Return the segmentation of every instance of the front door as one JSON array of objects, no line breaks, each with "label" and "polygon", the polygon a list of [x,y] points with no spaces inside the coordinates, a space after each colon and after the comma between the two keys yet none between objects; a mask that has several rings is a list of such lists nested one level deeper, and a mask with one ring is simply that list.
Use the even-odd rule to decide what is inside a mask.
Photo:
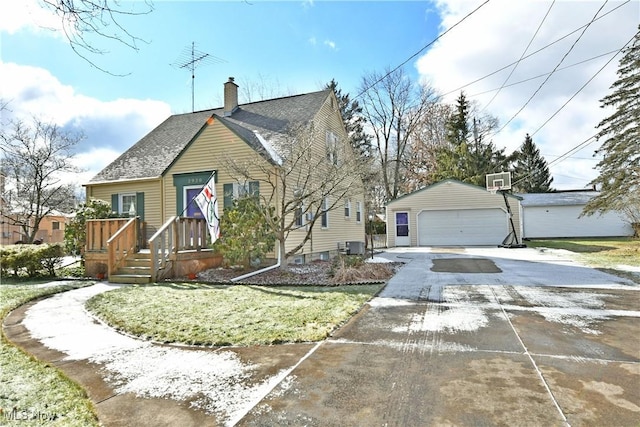
[{"label": "front door", "polygon": [[197,218],[203,218],[203,215],[200,209],[193,199],[199,194],[203,187],[185,187],[185,196],[183,200],[186,205],[185,214],[186,217]]},{"label": "front door", "polygon": [[396,246],[410,246],[409,227],[409,216],[408,212],[396,212],[395,217],[396,233],[395,240]]}]

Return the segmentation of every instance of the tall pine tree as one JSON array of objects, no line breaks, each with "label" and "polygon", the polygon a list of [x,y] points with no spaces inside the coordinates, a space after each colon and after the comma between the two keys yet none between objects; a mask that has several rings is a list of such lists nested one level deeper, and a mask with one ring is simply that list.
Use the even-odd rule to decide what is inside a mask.
[{"label": "tall pine tree", "polygon": [[599,130],[597,137],[605,141],[597,152],[604,157],[596,166],[601,174],[590,183],[599,187],[602,191],[586,205],[584,214],[588,215],[610,211],[622,211],[634,227],[637,235],[640,230],[640,32],[637,32],[630,47],[625,49],[617,72],[618,78],[610,88],[614,91],[601,100],[601,107],[614,107],[615,111],[596,126]]},{"label": "tall pine tree", "polygon": [[472,105],[462,91],[456,102],[453,115],[447,124],[447,137],[448,145],[437,150],[436,157],[436,167],[432,176],[433,182],[445,179],[454,179],[484,187],[487,174],[501,171],[507,167],[508,159],[504,153],[504,149],[498,150],[492,142],[485,142],[485,137],[497,124],[496,119],[490,116],[479,118],[474,116],[472,112]]},{"label": "tall pine tree", "polygon": [[513,190],[520,193],[540,193],[553,191],[551,185],[553,178],[550,173],[548,165],[546,161],[533,141],[529,134],[526,134],[524,142],[514,156],[515,163],[513,169],[514,174],[513,179]]}]

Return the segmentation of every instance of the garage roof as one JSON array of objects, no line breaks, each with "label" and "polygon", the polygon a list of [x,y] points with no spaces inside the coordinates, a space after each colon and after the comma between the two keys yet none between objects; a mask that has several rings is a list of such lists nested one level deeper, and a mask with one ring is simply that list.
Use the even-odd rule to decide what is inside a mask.
[{"label": "garage roof", "polygon": [[[487,194],[491,194],[485,188],[457,180],[453,179],[445,179],[409,193],[401,196],[393,200],[388,202],[388,206],[389,205],[397,201],[411,196],[415,194],[420,192],[427,191],[441,185],[448,183],[455,183],[486,192]],[[521,199],[521,195],[506,193],[506,196],[512,198]]]},{"label": "garage roof", "polygon": [[521,204],[523,207],[532,206],[567,206],[584,205],[592,198],[599,194],[598,192],[591,190],[586,191],[551,192],[547,193],[524,193],[519,195],[522,199]]}]

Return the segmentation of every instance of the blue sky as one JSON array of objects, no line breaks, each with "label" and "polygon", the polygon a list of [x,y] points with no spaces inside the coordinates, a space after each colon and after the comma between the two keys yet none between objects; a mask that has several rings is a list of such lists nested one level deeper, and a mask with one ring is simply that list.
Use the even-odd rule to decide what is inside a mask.
[{"label": "blue sky", "polygon": [[[122,78],[97,70],[73,52],[59,31],[43,30],[42,25],[56,29],[58,22],[32,0],[0,4],[0,97],[10,101],[10,112],[3,113],[3,120],[35,114],[64,126],[83,130],[87,137],[78,149],[77,162],[87,171],[79,177],[83,183],[172,113],[191,112],[191,72],[172,66],[195,41],[196,49],[224,60],[220,63],[206,63],[196,68],[196,110],[218,107],[222,102],[222,85],[230,75],[235,77],[242,97],[251,88],[256,99],[256,87],[261,85],[274,96],[302,93],[318,90],[334,77],[343,91],[356,95],[363,75],[402,63],[485,1],[481,0],[391,1],[156,1],[152,13],[120,20],[127,30],[141,40],[138,51],[103,39],[90,39],[109,52],[88,57],[98,65]],[[580,31],[521,62],[508,82],[513,83],[550,71],[561,62],[560,68],[587,60],[580,65],[558,70],[516,118],[493,140],[510,153],[520,145],[526,132],[533,133],[572,96],[576,97],[533,136],[548,161],[554,160],[595,133],[595,127],[606,112],[599,108],[599,102],[615,79],[619,56],[607,55],[594,59],[589,58],[621,48],[635,33],[640,19],[640,1],[586,1],[492,0],[404,67],[406,73],[416,80],[430,83],[451,103],[459,93],[458,88],[517,60],[530,41],[529,53],[588,23],[593,16],[613,12],[590,25],[579,40]],[[464,88],[468,96],[505,124],[536,90],[542,78],[503,88],[494,100],[487,104],[495,92],[483,93],[501,86],[512,67]],[[551,167],[557,188],[583,188],[595,176],[593,152],[598,146],[597,142]],[[144,10],[144,2],[121,2],[122,7]],[[549,12],[537,35],[532,38],[545,13]],[[592,78],[580,93],[578,89]]]}]

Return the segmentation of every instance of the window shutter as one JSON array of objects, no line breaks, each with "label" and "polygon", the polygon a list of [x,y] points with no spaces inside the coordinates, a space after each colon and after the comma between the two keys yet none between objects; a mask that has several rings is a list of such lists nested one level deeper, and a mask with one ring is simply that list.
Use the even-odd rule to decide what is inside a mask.
[{"label": "window shutter", "polygon": [[111,208],[112,212],[119,213],[119,209],[118,202],[119,199],[118,194],[112,194],[111,197]]},{"label": "window shutter", "polygon": [[223,208],[226,209],[231,208],[233,205],[233,184],[224,184],[223,187]]},{"label": "window shutter", "polygon": [[136,195],[136,215],[139,216],[142,221],[144,221],[144,192],[137,192]]}]

